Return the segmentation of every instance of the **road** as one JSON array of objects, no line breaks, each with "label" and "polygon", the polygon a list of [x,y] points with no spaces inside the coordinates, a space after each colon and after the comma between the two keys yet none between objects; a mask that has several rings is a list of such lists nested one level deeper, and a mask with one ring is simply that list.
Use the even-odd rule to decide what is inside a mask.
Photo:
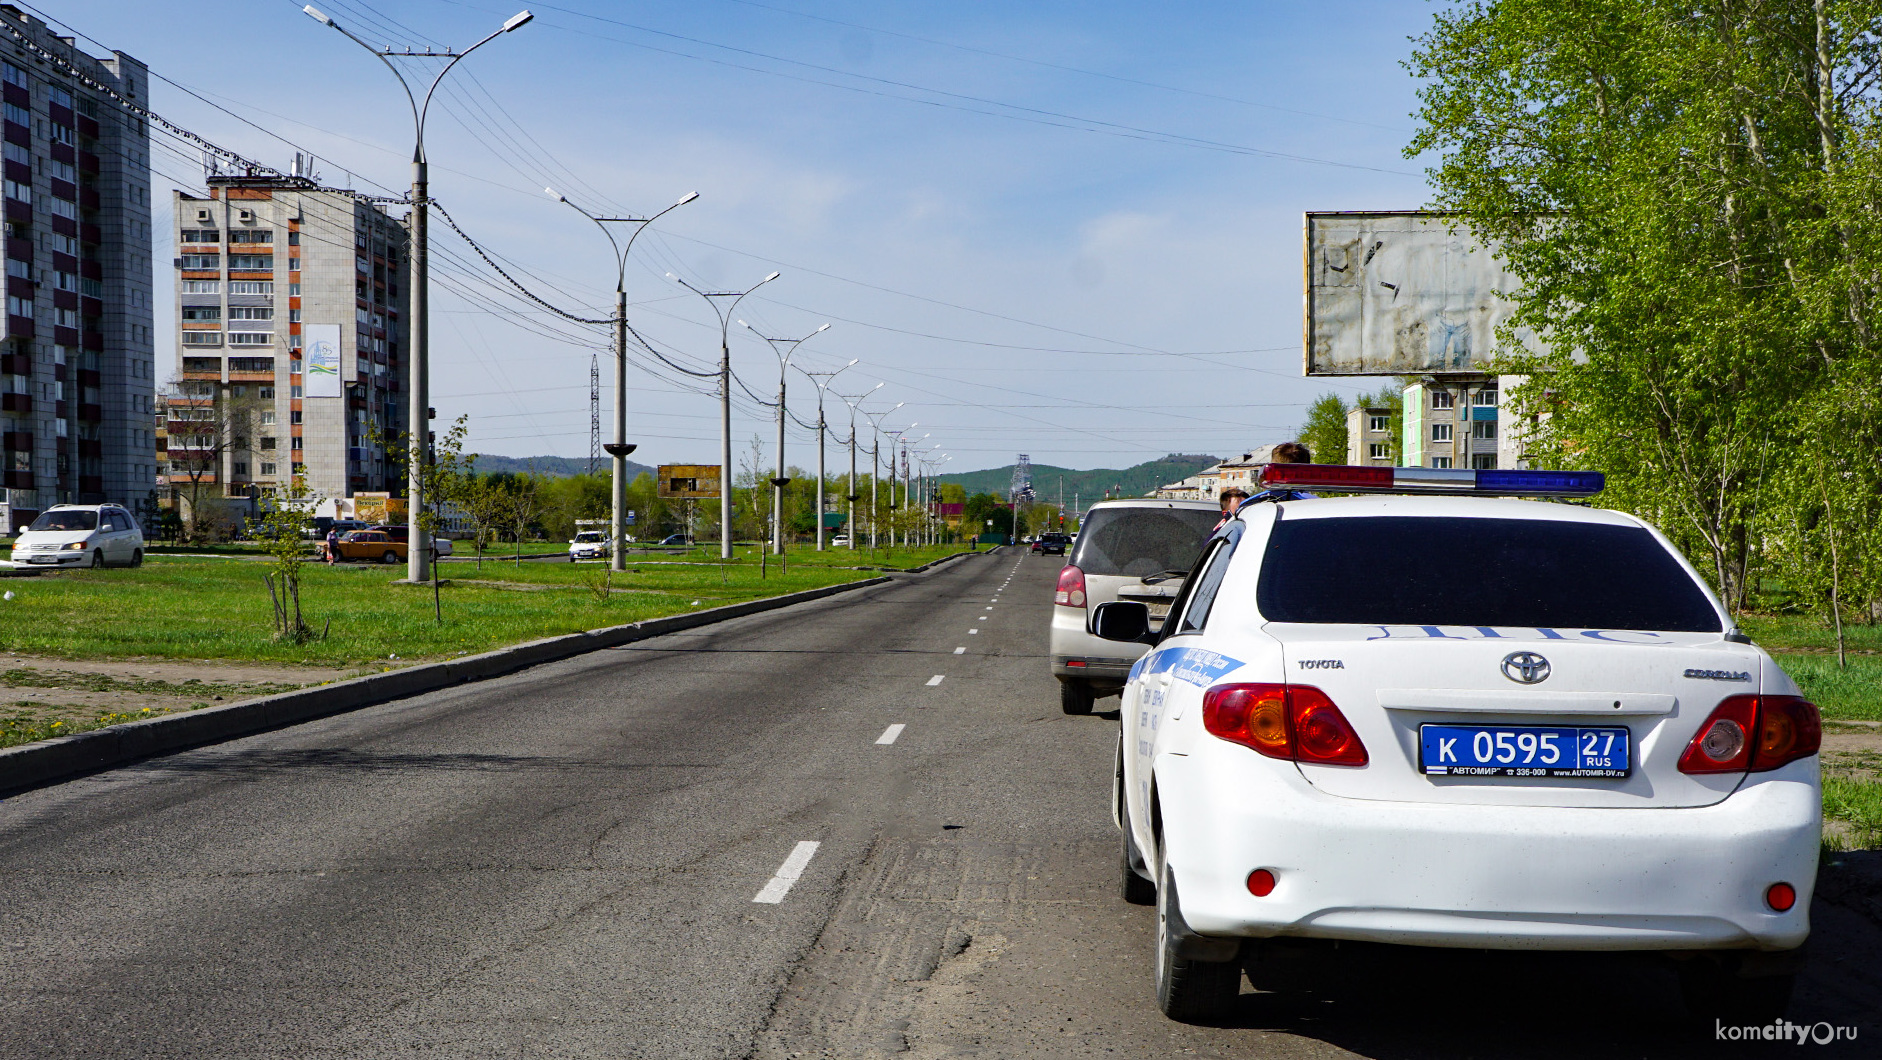
[{"label": "road", "polygon": [[[886,585],[165,758],[6,799],[0,811],[0,1057],[1137,1057],[1371,1057],[1716,1055],[1712,1038],[1677,1021],[1674,980],[1656,967],[1624,959],[1345,950],[1329,959],[1270,969],[1229,1027],[1187,1027],[1164,1021],[1152,1003],[1153,912],[1115,898],[1116,834],[1107,811],[1116,717],[1065,718],[1043,661],[1046,617],[1059,559],[1000,550]],[[1818,953],[1793,1015],[1861,1026],[1865,1048],[1880,1036],[1876,904],[1860,895],[1817,907]]]}]

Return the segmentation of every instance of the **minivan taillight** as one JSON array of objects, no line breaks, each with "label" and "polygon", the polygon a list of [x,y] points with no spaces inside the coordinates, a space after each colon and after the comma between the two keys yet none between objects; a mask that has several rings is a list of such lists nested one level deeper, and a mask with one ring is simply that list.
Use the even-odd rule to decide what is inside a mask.
[{"label": "minivan taillight", "polygon": [[1055,604],[1083,608],[1087,606],[1086,588],[1084,574],[1080,568],[1068,564],[1060,572],[1055,593]]},{"label": "minivan taillight", "polygon": [[1216,685],[1205,692],[1203,703],[1204,729],[1220,738],[1249,747],[1269,757],[1321,764],[1364,766],[1370,760],[1359,736],[1331,699],[1314,686],[1267,683]]},{"label": "minivan taillight", "polygon": [[1799,697],[1745,694],[1728,697],[1713,710],[1680,757],[1679,771],[1689,774],[1707,774],[1769,771],[1819,752],[1822,728],[1817,706]]}]

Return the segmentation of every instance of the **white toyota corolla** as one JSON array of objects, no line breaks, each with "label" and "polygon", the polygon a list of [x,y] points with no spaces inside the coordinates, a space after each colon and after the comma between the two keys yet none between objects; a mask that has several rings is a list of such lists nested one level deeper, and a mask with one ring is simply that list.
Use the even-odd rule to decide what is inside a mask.
[{"label": "white toyota corolla", "polygon": [[1230,1004],[1267,938],[1287,937],[1487,949],[1664,951],[1678,962],[1687,1002],[1699,1015],[1776,1016],[1787,1002],[1805,938],[1820,835],[1819,714],[1770,658],[1743,636],[1694,570],[1655,529],[1624,513],[1515,496],[1586,497],[1601,488],[1600,474],[1271,465],[1265,486],[1413,495],[1302,499],[1249,505],[1208,544],[1159,634],[1148,633],[1143,603],[1104,603],[1090,618],[1096,635],[1151,644],[1123,692],[1115,808],[1123,827],[1123,896],[1158,905],[1157,998],[1173,1019],[1208,1019]]}]

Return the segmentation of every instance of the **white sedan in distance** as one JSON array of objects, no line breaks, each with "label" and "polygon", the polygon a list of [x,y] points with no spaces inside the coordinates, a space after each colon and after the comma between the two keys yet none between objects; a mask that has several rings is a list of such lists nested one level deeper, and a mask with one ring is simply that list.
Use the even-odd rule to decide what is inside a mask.
[{"label": "white sedan in distance", "polygon": [[1820,837],[1819,715],[1783,671],[1743,635],[1692,567],[1656,530],[1627,513],[1515,497],[1586,498],[1601,489],[1600,473],[1288,465],[1269,465],[1261,481],[1266,488],[1400,494],[1250,503],[1211,540],[1159,633],[1151,633],[1144,603],[1117,601],[1093,609],[1094,634],[1149,646],[1123,691],[1114,806],[1123,830],[1120,858],[1124,898],[1158,905],[1156,992],[1164,1013],[1185,1022],[1219,1018],[1276,940],[1348,940],[1427,947],[1578,951],[1659,951],[1672,959],[1693,1014],[1751,1024],[1783,1014],[1807,934]]}]

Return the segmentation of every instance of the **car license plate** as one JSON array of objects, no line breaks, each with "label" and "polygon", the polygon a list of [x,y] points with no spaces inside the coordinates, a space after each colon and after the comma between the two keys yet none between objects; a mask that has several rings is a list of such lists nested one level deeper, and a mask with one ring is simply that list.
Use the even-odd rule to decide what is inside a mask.
[{"label": "car license plate", "polygon": [[1154,620],[1159,620],[1167,617],[1171,607],[1170,602],[1161,602],[1147,601],[1147,606],[1149,617]]},{"label": "car license plate", "polygon": [[1426,775],[1547,777],[1626,777],[1631,766],[1630,731],[1624,727],[1573,727],[1497,726],[1421,724],[1421,768]]}]

